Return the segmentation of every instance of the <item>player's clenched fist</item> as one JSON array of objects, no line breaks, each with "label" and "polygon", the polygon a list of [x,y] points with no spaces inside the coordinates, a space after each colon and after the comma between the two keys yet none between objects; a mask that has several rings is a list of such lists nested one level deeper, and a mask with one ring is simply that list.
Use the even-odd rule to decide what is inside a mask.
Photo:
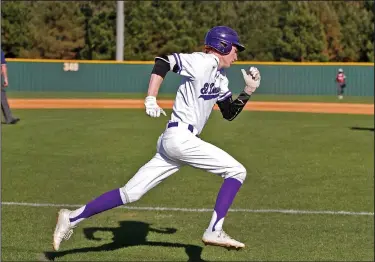
[{"label": "player's clenched fist", "polygon": [[259,87],[261,78],[259,70],[255,67],[249,67],[251,68],[247,71],[246,71],[243,69],[241,69],[246,85],[244,91],[248,94],[250,95]]},{"label": "player's clenched fist", "polygon": [[164,110],[158,106],[158,105],[156,101],[156,97],[152,96],[147,96],[145,99],[146,114],[152,117],[159,117],[161,113],[162,114],[166,116],[166,114]]}]

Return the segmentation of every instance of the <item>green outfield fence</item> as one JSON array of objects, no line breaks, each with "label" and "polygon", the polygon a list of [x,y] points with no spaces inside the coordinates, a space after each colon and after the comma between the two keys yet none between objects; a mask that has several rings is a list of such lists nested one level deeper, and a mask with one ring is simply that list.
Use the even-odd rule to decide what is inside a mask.
[{"label": "green outfield fence", "polygon": [[[122,62],[112,61],[78,60],[47,60],[25,59],[7,59],[10,88],[14,91],[44,91],[48,92],[61,91],[100,92],[120,92],[143,93],[147,91],[149,78],[153,65],[153,61],[126,61]],[[227,69],[227,75],[230,82],[229,86],[233,93],[239,93],[243,88],[244,84],[240,69],[253,65],[259,68],[262,76],[261,88],[256,92],[262,94],[311,95],[336,95],[335,77],[338,69],[343,68],[347,78],[347,87],[344,94],[355,96],[374,96],[374,63],[300,63],[278,62],[254,62],[248,61],[234,63],[231,68]],[[169,72],[159,93],[175,93],[180,79],[178,75]]]}]

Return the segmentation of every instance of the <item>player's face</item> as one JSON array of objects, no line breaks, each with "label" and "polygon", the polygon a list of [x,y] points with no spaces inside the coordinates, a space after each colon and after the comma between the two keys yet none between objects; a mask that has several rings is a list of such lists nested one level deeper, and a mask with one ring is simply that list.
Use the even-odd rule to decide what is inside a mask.
[{"label": "player's face", "polygon": [[224,55],[223,58],[223,67],[225,68],[229,68],[233,62],[237,61],[237,55],[238,51],[236,46],[232,46],[232,50],[231,51],[228,55]]}]

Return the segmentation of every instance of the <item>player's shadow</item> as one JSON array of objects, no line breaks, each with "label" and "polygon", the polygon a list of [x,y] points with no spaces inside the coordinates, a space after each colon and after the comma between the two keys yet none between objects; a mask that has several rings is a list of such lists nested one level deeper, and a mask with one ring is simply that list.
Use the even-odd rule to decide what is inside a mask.
[{"label": "player's shadow", "polygon": [[366,131],[370,131],[374,132],[375,129],[374,128],[362,127],[352,127],[349,129],[353,130]]},{"label": "player's shadow", "polygon": [[101,227],[91,228],[84,228],[83,231],[86,238],[90,240],[99,241],[103,239],[94,236],[96,232],[111,232],[113,236],[113,242],[101,245],[102,246],[88,247],[52,252],[44,252],[45,258],[51,261],[69,254],[106,251],[112,251],[117,249],[143,245],[150,246],[157,246],[179,248],[184,248],[188,257],[188,261],[206,261],[201,258],[202,248],[200,246],[177,243],[150,241],[147,240],[147,236],[149,232],[154,232],[164,234],[174,234],[177,230],[173,228],[152,228],[150,224],[137,221],[121,221],[119,227],[106,228]]}]

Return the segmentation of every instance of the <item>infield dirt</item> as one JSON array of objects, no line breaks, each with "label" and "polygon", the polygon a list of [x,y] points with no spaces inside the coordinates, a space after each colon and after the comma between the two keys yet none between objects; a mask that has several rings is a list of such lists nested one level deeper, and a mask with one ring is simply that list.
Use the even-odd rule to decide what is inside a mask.
[{"label": "infield dirt", "polygon": [[[245,106],[244,110],[251,111],[264,111],[287,112],[298,112],[321,113],[354,114],[374,115],[374,104],[335,103],[298,102],[269,102],[251,101]],[[9,103],[12,108],[27,109],[59,109],[100,108],[104,109],[115,108],[144,108],[144,100],[136,99],[9,99]],[[159,106],[166,109],[172,109],[174,101],[170,100],[158,100]],[[213,109],[218,110],[217,104]]]}]

